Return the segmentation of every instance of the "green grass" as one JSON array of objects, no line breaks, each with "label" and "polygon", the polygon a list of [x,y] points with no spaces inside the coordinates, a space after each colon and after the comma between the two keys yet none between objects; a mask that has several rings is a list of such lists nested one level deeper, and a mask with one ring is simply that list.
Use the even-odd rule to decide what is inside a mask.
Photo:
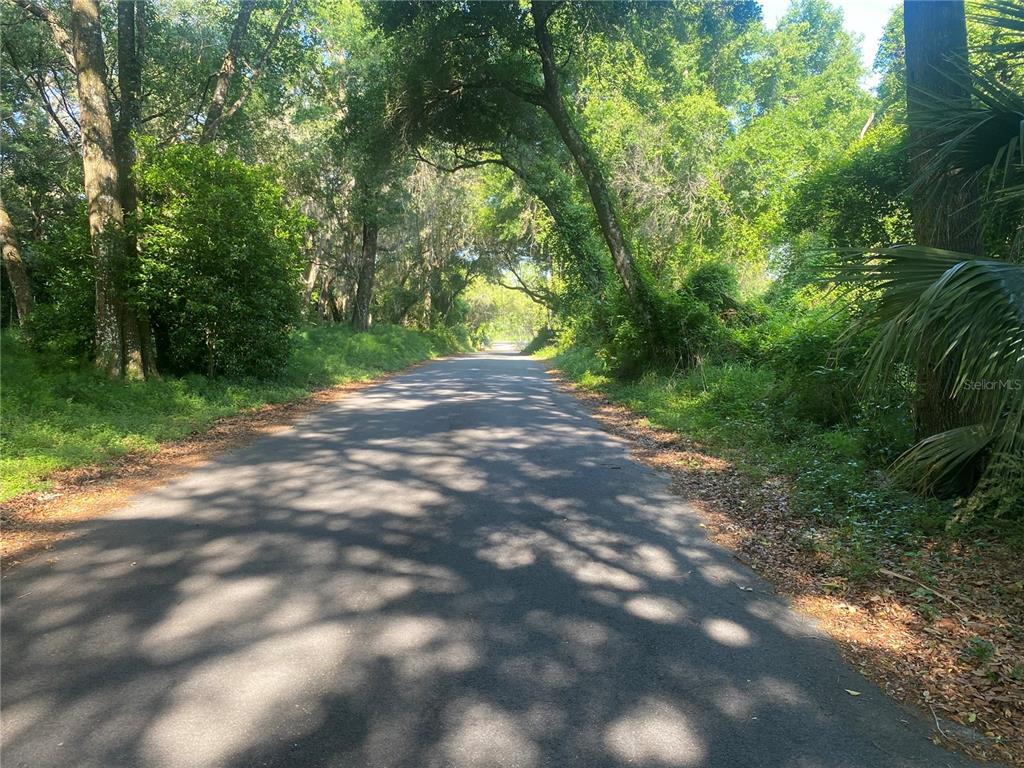
[{"label": "green grass", "polygon": [[455,343],[438,335],[396,327],[381,327],[359,335],[344,327],[316,327],[296,331],[292,359],[282,371],[268,372],[268,379],[235,381],[192,376],[126,383],[110,381],[89,367],[50,359],[29,350],[14,331],[3,333],[0,378],[2,389],[2,432],[0,438],[0,500],[47,487],[47,477],[56,470],[103,462],[126,452],[153,452],[164,442],[200,431],[219,418],[262,405],[297,400],[316,388],[368,379],[453,350]]},{"label": "green grass", "polygon": [[[885,481],[884,463],[872,455],[870,429],[862,425],[825,427],[778,411],[777,380],[772,369],[741,363],[710,364],[676,377],[649,374],[636,381],[620,381],[610,375],[599,356],[585,348],[550,349],[540,352],[580,386],[597,391],[648,419],[652,424],[684,434],[715,454],[730,460],[749,476],[785,475],[791,479],[790,505],[796,513],[820,520],[832,533],[832,549],[846,576],[870,575],[887,550],[912,551],[930,537],[962,532],[945,527],[953,512],[951,502],[923,498],[904,491]],[[1016,526],[1010,535],[1021,538]]]}]

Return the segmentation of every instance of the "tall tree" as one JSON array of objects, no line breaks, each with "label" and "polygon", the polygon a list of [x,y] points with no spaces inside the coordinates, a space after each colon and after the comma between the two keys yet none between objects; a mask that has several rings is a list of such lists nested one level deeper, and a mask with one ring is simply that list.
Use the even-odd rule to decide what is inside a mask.
[{"label": "tall tree", "polygon": [[374,221],[368,219],[363,221],[362,230],[362,236],[361,257],[356,288],[352,323],[354,328],[359,331],[367,331],[371,324],[371,312],[376,271],[377,241],[379,229],[378,224]]},{"label": "tall tree", "polygon": [[79,99],[84,180],[96,277],[95,357],[97,365],[110,375],[137,377],[144,373],[138,329],[134,311],[124,297],[126,278],[124,271],[124,215],[121,197],[120,164],[117,157],[98,0],[72,0],[70,23]]},{"label": "tall tree", "polygon": [[[145,36],[145,0],[120,0],[117,4],[118,87],[120,94],[120,107],[115,132],[116,148],[123,215],[130,225],[138,207],[138,198],[135,176],[136,147],[134,133],[139,129],[141,121],[142,60]],[[148,319],[144,313],[135,308],[135,321],[141,365],[144,375],[149,376],[156,374],[155,354],[153,349]],[[122,242],[124,250],[123,262],[125,275],[134,273],[138,258],[138,241],[134,226],[127,226]]]},{"label": "tall tree", "polygon": [[95,275],[95,306],[94,353],[97,366],[112,376],[141,377],[144,371],[136,311],[127,298],[128,278],[125,261],[124,218],[119,160],[116,145],[98,0],[71,0],[69,30],[65,28],[53,12],[31,0],[12,0],[18,5],[48,25],[57,48],[65,54],[76,76],[84,183]]},{"label": "tall tree", "polygon": [[[905,0],[904,11],[907,115],[912,153],[912,170],[920,176],[933,163],[944,135],[938,131],[939,116],[946,110],[970,108],[971,99],[971,76],[967,64],[967,32],[963,0],[953,0],[937,3],[926,0]],[[978,255],[981,248],[977,185],[970,177],[957,173],[958,169],[948,167],[941,175],[929,174],[933,183],[917,185],[911,203],[917,244]]]},{"label": "tall tree", "polygon": [[361,224],[362,240],[353,305],[352,323],[354,328],[361,331],[369,329],[376,277],[378,238],[382,227],[393,214],[401,191],[400,184],[409,150],[404,139],[392,122],[387,96],[390,86],[385,75],[383,54],[377,46],[376,36],[368,35],[359,43],[363,61],[350,71],[345,86],[345,116],[338,126],[338,140],[333,144],[337,159],[351,170],[353,181],[353,193],[349,201],[350,213],[353,219]]},{"label": "tall tree", "polygon": [[[905,0],[904,11],[907,115],[911,153],[911,171],[927,183],[916,184],[910,200],[915,239],[918,245],[977,255],[981,252],[981,232],[977,181],[950,167],[936,173],[934,167],[944,137],[937,129],[940,114],[947,109],[969,109],[971,96],[970,72],[967,66],[967,37],[964,4],[962,0],[936,3],[925,0]],[[920,438],[944,432],[969,422],[972,418],[956,405],[953,396],[959,363],[955,356],[942,354],[939,360],[924,354],[917,360],[917,386],[916,429]]]}]

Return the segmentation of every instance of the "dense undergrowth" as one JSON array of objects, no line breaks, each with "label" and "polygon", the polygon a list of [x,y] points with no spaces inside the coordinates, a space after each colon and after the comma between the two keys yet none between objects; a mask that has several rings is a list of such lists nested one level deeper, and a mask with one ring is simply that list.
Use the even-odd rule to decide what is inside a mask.
[{"label": "dense undergrowth", "polygon": [[87,364],[71,365],[63,358],[30,350],[16,331],[3,333],[2,397],[3,417],[0,500],[46,487],[47,477],[56,470],[97,463],[128,452],[154,452],[161,442],[183,437],[209,426],[214,420],[247,409],[299,399],[314,389],[371,378],[459,348],[462,342],[450,336],[385,325],[367,333],[356,333],[345,326],[309,327],[293,333],[292,353],[280,370],[268,370],[263,378],[226,379],[194,375],[127,382],[110,380]]}]

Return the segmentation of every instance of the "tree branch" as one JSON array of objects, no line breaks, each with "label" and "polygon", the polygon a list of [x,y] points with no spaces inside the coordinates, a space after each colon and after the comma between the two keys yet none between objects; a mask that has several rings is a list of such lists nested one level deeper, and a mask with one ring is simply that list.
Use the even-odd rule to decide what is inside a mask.
[{"label": "tree branch", "polygon": [[229,119],[242,107],[253,91],[256,82],[259,78],[268,63],[270,56],[291,16],[297,0],[289,0],[288,4],[278,21],[272,34],[257,64],[247,82],[246,88],[236,101],[224,111],[220,118],[221,121]]},{"label": "tree branch", "polygon": [[506,267],[516,280],[519,285],[507,285],[499,280],[498,284],[502,287],[512,290],[517,290],[522,292],[528,296],[534,302],[553,310],[556,304],[554,295],[545,289],[531,289],[523,278],[515,269],[512,264],[512,260],[509,259]]},{"label": "tree branch", "polygon": [[67,95],[60,83],[55,70],[51,69],[50,74],[53,80],[53,87],[60,98],[64,113],[71,121],[80,134],[81,128],[80,120],[77,118],[68,101]]},{"label": "tree branch", "polygon": [[49,27],[55,43],[64,54],[73,72],[76,68],[71,37],[51,11],[31,0],[9,0],[36,18],[46,23]]},{"label": "tree branch", "polygon": [[42,101],[45,110],[60,131],[69,142],[74,143],[74,139],[59,117],[56,111],[52,105],[46,92],[45,83],[41,82],[37,76],[23,71],[19,65],[14,51],[5,38],[3,46],[7,53],[15,70],[31,85],[37,90]]},{"label": "tree branch", "polygon": [[216,135],[224,108],[231,79],[234,73],[240,49],[256,4],[256,0],[241,0],[238,12],[220,68],[212,78],[214,85],[214,91],[207,113],[199,143],[205,144],[213,140]]},{"label": "tree branch", "polygon": [[417,160],[431,167],[443,172],[450,173],[479,167],[487,165],[498,165],[503,167],[507,167],[505,162],[499,158],[484,158],[473,160],[457,156],[457,162],[450,166],[446,166],[431,160],[424,156],[420,150],[416,148],[415,153]]}]

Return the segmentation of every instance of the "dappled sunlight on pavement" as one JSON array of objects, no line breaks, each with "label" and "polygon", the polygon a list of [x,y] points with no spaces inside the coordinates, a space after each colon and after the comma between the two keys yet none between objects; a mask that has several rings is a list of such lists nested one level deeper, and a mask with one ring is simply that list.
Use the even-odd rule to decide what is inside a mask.
[{"label": "dappled sunlight on pavement", "polygon": [[86,534],[55,549],[52,562],[32,561],[4,579],[4,765],[17,766],[154,766],[176,768],[275,766],[582,766],[850,766],[961,766],[971,764],[929,744],[925,727],[846,666],[814,626],[795,614],[748,570],[708,541],[692,508],[668,492],[664,478],[630,460],[625,444],[601,431],[570,396],[555,389],[535,362],[505,354],[481,354],[434,363],[320,410],[289,429],[225,456],[107,517],[89,522]]}]

